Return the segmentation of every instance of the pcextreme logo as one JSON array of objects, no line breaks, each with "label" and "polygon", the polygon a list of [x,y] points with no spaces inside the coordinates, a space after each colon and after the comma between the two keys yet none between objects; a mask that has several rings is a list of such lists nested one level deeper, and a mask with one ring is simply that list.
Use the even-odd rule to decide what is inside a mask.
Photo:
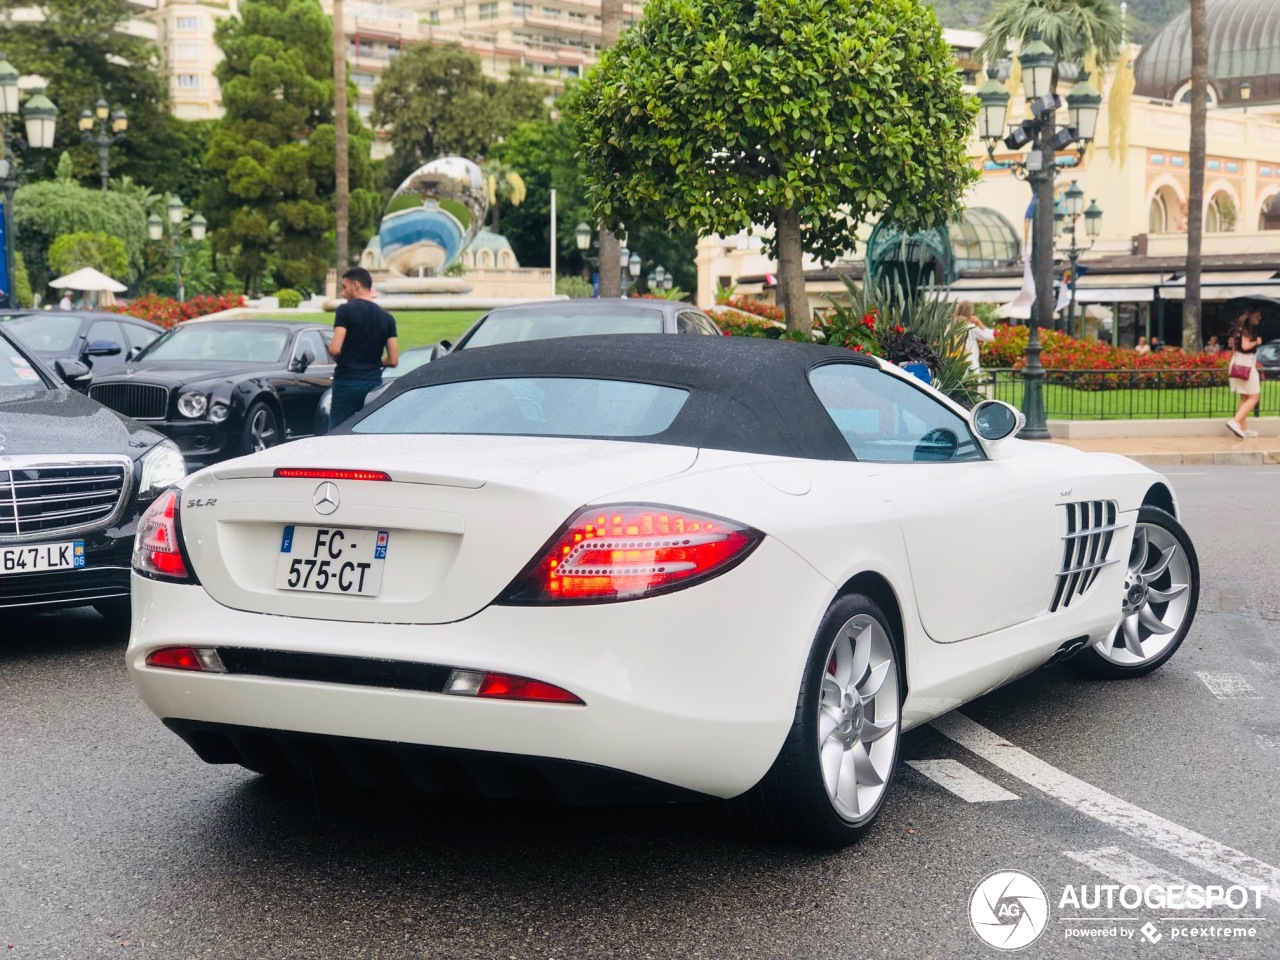
[{"label": "pcextreme logo", "polygon": [[975,887],[970,899],[970,917],[973,928],[980,938],[993,947],[1005,950],[1018,950],[1036,941],[1045,930],[1049,917],[1048,898],[1040,884],[1028,875],[1015,870],[1005,870],[990,874]]}]

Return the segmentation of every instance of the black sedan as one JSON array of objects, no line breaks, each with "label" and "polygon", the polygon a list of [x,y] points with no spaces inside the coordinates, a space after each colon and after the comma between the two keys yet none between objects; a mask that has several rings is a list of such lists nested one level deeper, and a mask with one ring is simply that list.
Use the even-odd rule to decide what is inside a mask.
[{"label": "black sedan", "polygon": [[8,332],[50,364],[60,359],[78,360],[84,363],[98,376],[114,373],[122,369],[128,357],[137,354],[165,332],[163,327],[141,319],[117,314],[91,311],[34,310],[0,313],[0,322]]},{"label": "black sedan", "polygon": [[63,380],[84,383],[88,369],[77,360],[57,360],[56,372],[0,326],[0,608],[91,604],[109,618],[128,619],[130,565],[138,519],[154,498],[185,475],[184,461],[176,446],[155,431],[114,412],[72,390]]},{"label": "black sedan", "polygon": [[119,375],[95,378],[89,395],[115,410],[146,423],[173,439],[193,468],[271,447],[285,440],[311,435],[317,403],[332,382],[333,364],[326,350],[333,328],[287,321],[195,320],[174,327],[127,364]]}]

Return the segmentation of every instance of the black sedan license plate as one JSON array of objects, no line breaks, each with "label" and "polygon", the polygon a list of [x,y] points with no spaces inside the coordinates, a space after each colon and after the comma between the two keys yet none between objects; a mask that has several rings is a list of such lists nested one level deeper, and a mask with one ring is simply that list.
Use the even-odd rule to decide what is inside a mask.
[{"label": "black sedan license plate", "polygon": [[389,532],[366,529],[285,525],[283,531],[275,583],[278,589],[365,596],[375,596],[379,594],[389,539]]},{"label": "black sedan license plate", "polygon": [[0,547],[0,575],[34,573],[59,570],[83,568],[86,564],[84,540],[77,540],[50,544]]}]

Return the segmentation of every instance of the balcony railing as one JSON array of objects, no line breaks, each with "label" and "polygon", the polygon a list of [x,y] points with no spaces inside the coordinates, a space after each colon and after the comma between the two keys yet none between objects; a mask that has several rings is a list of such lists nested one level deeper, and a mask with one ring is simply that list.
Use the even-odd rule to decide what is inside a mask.
[{"label": "balcony railing", "polygon": [[[1232,417],[1238,406],[1240,396],[1229,388],[1226,370],[1186,369],[1132,370],[1074,370],[1046,369],[1043,393],[1047,419],[1086,420],[1172,419]],[[1022,409],[1025,385],[1022,370],[989,369],[982,372],[987,395]],[[1280,415],[1280,377],[1273,381],[1264,380],[1256,415],[1269,416]]]}]

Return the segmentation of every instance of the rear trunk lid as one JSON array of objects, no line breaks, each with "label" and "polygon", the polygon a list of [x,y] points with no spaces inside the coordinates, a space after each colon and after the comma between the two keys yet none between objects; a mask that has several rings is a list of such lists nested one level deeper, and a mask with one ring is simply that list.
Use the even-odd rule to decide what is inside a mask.
[{"label": "rear trunk lid", "polygon": [[[377,435],[304,440],[213,467],[193,477],[183,492],[180,514],[183,538],[197,577],[214,600],[237,609],[294,617],[381,623],[446,623],[469,617],[489,604],[515,577],[579,506],[688,470],[698,458],[696,448],[584,439]],[[325,578],[329,593],[299,588],[310,569],[318,585],[324,560],[332,577],[347,563],[368,562],[364,584],[376,592],[337,591]],[[277,468],[384,471],[391,481],[275,477]],[[361,570],[346,569],[344,583],[354,587]],[[297,561],[298,574],[291,589],[289,570]]]}]

